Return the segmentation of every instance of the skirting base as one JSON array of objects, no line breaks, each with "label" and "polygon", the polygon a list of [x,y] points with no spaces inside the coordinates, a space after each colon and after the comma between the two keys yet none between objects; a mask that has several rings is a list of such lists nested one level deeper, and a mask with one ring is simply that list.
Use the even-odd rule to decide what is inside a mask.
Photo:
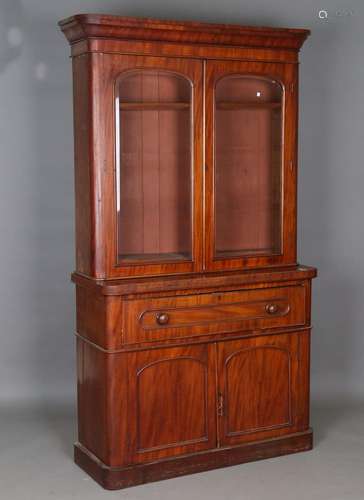
[{"label": "skirting base", "polygon": [[307,431],[264,441],[259,441],[235,447],[216,449],[191,455],[185,455],[177,458],[161,460],[157,462],[135,465],[123,468],[107,466],[78,442],[74,447],[74,457],[76,463],[105,489],[114,490],[151,482],[238,464],[295,453],[312,449],[312,429]]}]

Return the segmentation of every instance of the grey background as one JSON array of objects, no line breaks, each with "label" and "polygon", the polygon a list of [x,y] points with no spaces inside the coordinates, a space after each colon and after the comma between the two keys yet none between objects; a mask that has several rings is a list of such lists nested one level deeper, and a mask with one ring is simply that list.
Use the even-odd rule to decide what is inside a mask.
[{"label": "grey background", "polygon": [[[363,358],[364,354],[363,318],[364,266],[364,171],[363,167],[364,71],[364,3],[360,0],[347,1],[287,0],[182,0],[118,0],[79,1],[75,0],[0,0],[0,147],[1,157],[0,199],[1,333],[0,366],[0,404],[31,403],[50,406],[54,403],[73,403],[75,386],[74,325],[74,289],[68,278],[74,266],[72,95],[71,69],[68,44],[56,26],[58,20],[78,12],[102,12],[126,15],[247,24],[311,28],[312,32],[301,53],[300,112],[299,215],[299,261],[319,268],[319,277],[314,283],[313,305],[312,392],[314,399],[363,398],[364,388]],[[328,10],[328,20],[318,19],[319,8]]]}]

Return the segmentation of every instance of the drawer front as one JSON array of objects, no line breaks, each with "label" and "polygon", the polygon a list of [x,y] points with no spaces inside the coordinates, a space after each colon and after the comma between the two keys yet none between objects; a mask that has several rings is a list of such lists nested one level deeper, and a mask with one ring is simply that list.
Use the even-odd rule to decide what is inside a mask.
[{"label": "drawer front", "polygon": [[135,300],[128,300],[123,303],[123,342],[127,344],[162,340],[242,330],[252,330],[305,325],[305,288],[302,284],[285,287],[226,292]]},{"label": "drawer front", "polygon": [[240,330],[250,330],[305,325],[305,288],[302,284],[285,287],[193,295],[140,300],[128,300],[123,303],[123,342],[127,344],[219,333]]}]

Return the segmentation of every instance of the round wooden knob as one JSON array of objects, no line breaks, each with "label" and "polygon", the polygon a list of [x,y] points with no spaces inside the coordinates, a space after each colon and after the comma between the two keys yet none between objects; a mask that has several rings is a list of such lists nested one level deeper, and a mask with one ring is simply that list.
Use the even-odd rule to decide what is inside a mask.
[{"label": "round wooden knob", "polygon": [[158,324],[163,325],[167,324],[169,321],[169,315],[166,313],[161,312],[156,315],[156,320]]},{"label": "round wooden knob", "polygon": [[266,311],[270,314],[275,314],[278,310],[278,305],[276,304],[268,304],[266,307]]}]

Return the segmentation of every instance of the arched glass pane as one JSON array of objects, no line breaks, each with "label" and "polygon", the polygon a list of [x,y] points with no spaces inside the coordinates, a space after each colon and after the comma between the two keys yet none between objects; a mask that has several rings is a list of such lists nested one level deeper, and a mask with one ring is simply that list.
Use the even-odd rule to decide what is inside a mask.
[{"label": "arched glass pane", "polygon": [[215,254],[217,258],[237,257],[247,255],[266,255],[281,253],[282,183],[282,110],[283,90],[278,82],[266,78],[244,75],[232,75],[221,79],[217,84],[215,95],[215,195],[216,199],[215,208],[216,231]]},{"label": "arched glass pane", "polygon": [[117,208],[118,234],[118,258],[121,263],[136,261],[170,261],[191,259],[191,243],[192,239],[191,206],[191,84],[187,79],[173,73],[159,70],[140,69],[123,74],[118,80],[116,89],[117,121]]}]

